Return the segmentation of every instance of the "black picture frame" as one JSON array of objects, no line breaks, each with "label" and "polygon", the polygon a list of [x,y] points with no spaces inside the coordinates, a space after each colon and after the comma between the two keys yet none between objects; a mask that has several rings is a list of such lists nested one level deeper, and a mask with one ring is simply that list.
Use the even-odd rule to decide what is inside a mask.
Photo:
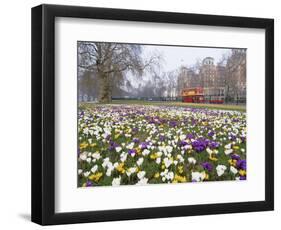
[{"label": "black picture frame", "polygon": [[[43,225],[63,224],[91,222],[123,220],[149,218],[154,218],[216,214],[274,210],[274,204],[274,20],[270,19],[192,14],[118,9],[85,7],[54,5],[40,5],[32,8],[32,205],[31,210],[33,222]],[[55,90],[55,17],[62,17],[117,20],[162,23],[220,26],[247,28],[258,28],[265,29],[265,90],[266,94],[265,103],[265,141],[266,145],[264,150],[265,154],[265,201],[195,205],[148,208],[128,209],[64,213],[55,213]]]}]

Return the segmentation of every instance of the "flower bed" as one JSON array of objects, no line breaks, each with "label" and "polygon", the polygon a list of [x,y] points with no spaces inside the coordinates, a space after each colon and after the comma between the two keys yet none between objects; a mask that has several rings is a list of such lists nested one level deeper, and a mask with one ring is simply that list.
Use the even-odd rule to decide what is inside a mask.
[{"label": "flower bed", "polygon": [[246,180],[246,114],[242,112],[192,108],[175,106],[129,105],[101,105],[88,104],[79,106],[78,117],[78,187],[114,185],[133,185],[169,183],[199,182],[206,181]]}]

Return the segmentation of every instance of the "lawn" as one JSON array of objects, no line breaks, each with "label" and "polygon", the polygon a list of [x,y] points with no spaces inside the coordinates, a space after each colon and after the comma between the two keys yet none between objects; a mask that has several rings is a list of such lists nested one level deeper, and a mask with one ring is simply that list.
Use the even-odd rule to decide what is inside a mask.
[{"label": "lawn", "polygon": [[127,104],[146,105],[156,105],[175,106],[187,107],[196,108],[217,109],[224,110],[234,110],[244,112],[246,111],[246,105],[242,105],[226,104],[215,104],[189,103],[177,102],[157,101],[152,101],[132,100],[114,100],[109,104]]}]

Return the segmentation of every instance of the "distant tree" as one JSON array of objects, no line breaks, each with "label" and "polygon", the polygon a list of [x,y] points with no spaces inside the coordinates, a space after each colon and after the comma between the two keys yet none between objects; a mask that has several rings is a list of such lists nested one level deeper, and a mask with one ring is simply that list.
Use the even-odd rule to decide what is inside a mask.
[{"label": "distant tree", "polygon": [[167,74],[167,95],[170,97],[175,97],[176,92],[177,76],[176,71],[169,71]]},{"label": "distant tree", "polygon": [[226,77],[225,81],[228,88],[228,95],[226,96],[230,97],[230,96],[237,99],[242,95],[246,94],[246,50],[244,49],[232,49],[231,55],[228,57],[226,65]]}]

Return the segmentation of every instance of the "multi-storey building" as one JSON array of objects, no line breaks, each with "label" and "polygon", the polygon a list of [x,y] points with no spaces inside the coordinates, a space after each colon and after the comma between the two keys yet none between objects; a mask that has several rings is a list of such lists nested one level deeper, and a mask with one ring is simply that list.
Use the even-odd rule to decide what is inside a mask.
[{"label": "multi-storey building", "polygon": [[197,72],[193,69],[189,68],[182,69],[181,74],[179,77],[180,81],[178,85],[180,85],[182,89],[192,88],[196,87],[200,87],[204,89],[204,94],[205,98],[219,98],[220,100],[233,101],[240,101],[245,102],[246,96],[246,50],[242,49],[233,49],[231,54],[228,58],[224,63],[215,64],[213,57],[208,57],[204,58]]}]

